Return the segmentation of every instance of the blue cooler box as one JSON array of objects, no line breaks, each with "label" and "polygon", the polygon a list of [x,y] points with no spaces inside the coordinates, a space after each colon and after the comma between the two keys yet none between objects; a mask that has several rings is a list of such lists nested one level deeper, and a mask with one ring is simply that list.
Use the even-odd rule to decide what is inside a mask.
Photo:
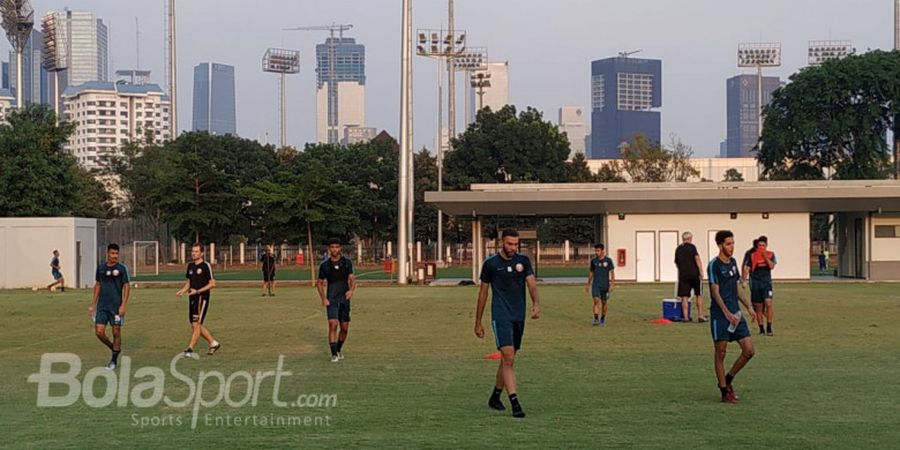
[{"label": "blue cooler box", "polygon": [[[662,308],[663,318],[674,321],[681,321],[683,320],[681,304],[681,300],[675,299],[662,299]],[[689,299],[688,306],[688,319],[692,319],[692,303]]]}]

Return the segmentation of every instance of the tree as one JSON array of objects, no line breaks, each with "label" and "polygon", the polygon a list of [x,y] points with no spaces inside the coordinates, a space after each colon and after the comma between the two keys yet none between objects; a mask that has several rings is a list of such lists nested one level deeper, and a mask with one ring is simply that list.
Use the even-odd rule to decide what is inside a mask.
[{"label": "tree", "polygon": [[568,182],[579,183],[584,183],[597,181],[597,177],[590,169],[584,154],[582,153],[577,153],[571,161],[566,162],[566,167],[568,175],[567,180]]},{"label": "tree", "polygon": [[251,219],[244,211],[246,200],[240,193],[241,188],[255,184],[258,180],[271,179],[276,165],[274,147],[261,145],[257,142],[230,136],[214,136],[202,131],[181,134],[177,139],[162,146],[126,146],[121,159],[112,163],[112,170],[120,176],[122,185],[127,189],[132,214],[149,216],[159,224],[165,222],[169,225],[173,235],[182,240],[196,242],[225,242],[228,237],[236,235],[252,235]]},{"label": "tree", "polygon": [[691,165],[690,160],[692,149],[673,136],[669,148],[650,141],[647,137],[638,133],[632,143],[622,144],[622,168],[628,175],[632,182],[686,182],[689,178],[699,176],[699,171]]},{"label": "tree", "polygon": [[0,216],[66,216],[107,217],[110,211],[108,196],[99,182],[88,172],[79,166],[74,158],[64,151],[64,146],[74,129],[74,125],[68,122],[57,123],[55,113],[45,105],[29,105],[24,108],[11,110],[7,118],[7,123],[0,125],[0,196]]},{"label": "tree", "polygon": [[544,121],[540,112],[532,108],[528,108],[517,116],[515,106],[507,105],[495,113],[487,108],[479,111],[475,121],[460,137],[451,139],[453,151],[449,152],[445,161],[446,187],[455,190],[467,190],[472,183],[553,182],[565,182],[568,176],[565,162],[570,152],[568,140],[564,134],[560,133],[556,125]]},{"label": "tree", "polygon": [[729,168],[724,174],[723,181],[728,182],[743,182],[744,180],[743,176],[741,172],[734,168]]},{"label": "tree", "polygon": [[626,180],[622,174],[623,169],[619,161],[611,160],[604,164],[598,171],[596,175],[596,181],[605,183],[622,182],[626,182]]},{"label": "tree", "polygon": [[828,172],[833,179],[884,179],[889,173],[889,147],[884,137],[887,131],[897,127],[900,108],[900,52],[872,51],[862,55],[852,55],[839,60],[831,60],[818,67],[808,67],[790,77],[791,82],[775,92],[769,105],[765,107],[763,133],[756,151],[758,160],[763,167],[763,176],[768,179],[824,179]]}]

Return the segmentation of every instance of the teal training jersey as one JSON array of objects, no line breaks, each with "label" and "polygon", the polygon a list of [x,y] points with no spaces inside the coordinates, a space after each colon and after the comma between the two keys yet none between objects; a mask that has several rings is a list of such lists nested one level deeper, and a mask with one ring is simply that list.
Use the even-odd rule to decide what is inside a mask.
[{"label": "teal training jersey", "polygon": [[730,258],[728,263],[723,262],[719,257],[715,257],[708,265],[708,277],[710,288],[710,298],[711,302],[710,311],[710,315],[715,318],[720,318],[724,320],[725,316],[724,312],[719,308],[718,304],[712,297],[712,285],[718,285],[719,289],[719,293],[726,307],[732,314],[739,311],[738,288],[738,283],[740,275],[735,258]]},{"label": "teal training jersey", "polygon": [[595,257],[590,261],[590,270],[593,275],[592,287],[604,291],[608,291],[610,286],[610,275],[614,270],[614,263],[612,259],[606,256],[603,259]]},{"label": "teal training jersey", "polygon": [[105,262],[99,265],[96,273],[95,280],[100,286],[100,291],[98,299],[97,309],[101,310],[118,311],[122,301],[122,294],[124,285],[130,282],[129,276],[127,268],[124,264],[118,263],[112,266],[108,266]]},{"label": "teal training jersey", "polygon": [[508,260],[504,258],[498,253],[486,260],[483,265],[480,278],[483,283],[490,283],[492,294],[492,321],[524,321],[526,316],[525,310],[526,298],[526,278],[534,274],[529,258],[518,253]]}]

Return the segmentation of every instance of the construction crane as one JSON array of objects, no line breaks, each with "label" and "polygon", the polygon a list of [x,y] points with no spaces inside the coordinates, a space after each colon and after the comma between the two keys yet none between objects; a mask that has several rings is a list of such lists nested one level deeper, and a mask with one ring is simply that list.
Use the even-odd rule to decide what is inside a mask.
[{"label": "construction crane", "polygon": [[282,31],[328,31],[330,35],[328,42],[328,53],[327,96],[327,143],[339,143],[338,132],[338,82],[335,76],[335,68],[336,50],[335,33],[338,33],[339,42],[343,40],[343,33],[353,28],[353,24],[338,24],[332,23],[331,25],[285,28]]},{"label": "construction crane", "polygon": [[627,58],[631,56],[632,55],[639,53],[643,51],[642,49],[636,49],[638,50],[627,51],[623,51],[618,53],[618,56],[622,58]]}]

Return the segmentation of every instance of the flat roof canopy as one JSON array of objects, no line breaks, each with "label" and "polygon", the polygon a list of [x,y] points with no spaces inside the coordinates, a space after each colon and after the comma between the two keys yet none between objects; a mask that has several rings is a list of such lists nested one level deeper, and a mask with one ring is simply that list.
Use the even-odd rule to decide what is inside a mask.
[{"label": "flat roof canopy", "polygon": [[900,212],[900,180],[854,180],[849,181],[708,182],[680,183],[570,183],[548,184],[533,183],[499,184],[473,184],[470,191],[425,192],[425,201],[452,215],[479,216],[501,215],[508,216],[561,216],[615,213],[649,214],[654,213],[677,213],[783,212],[829,213],[846,212]]}]

